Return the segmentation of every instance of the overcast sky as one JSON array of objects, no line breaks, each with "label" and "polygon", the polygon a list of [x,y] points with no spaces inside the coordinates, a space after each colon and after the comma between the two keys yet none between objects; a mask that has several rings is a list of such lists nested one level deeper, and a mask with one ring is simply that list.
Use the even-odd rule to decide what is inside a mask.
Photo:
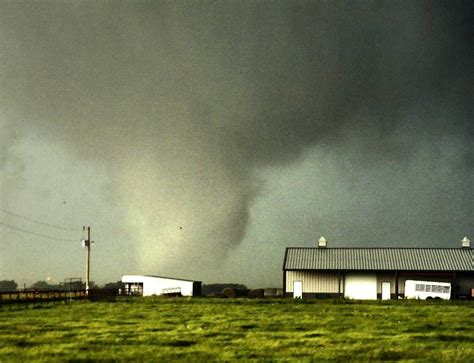
[{"label": "overcast sky", "polygon": [[119,280],[124,273],[154,274],[217,282],[240,282],[252,287],[280,286],[284,249],[288,246],[315,246],[321,234],[327,238],[329,247],[459,247],[464,236],[473,236],[474,128],[473,6],[471,2],[377,1],[352,2],[326,1],[0,1],[0,279],[14,279],[21,284],[49,278],[56,283],[68,277],[84,277],[86,255],[80,244],[83,224],[92,228],[92,280],[101,283]]}]

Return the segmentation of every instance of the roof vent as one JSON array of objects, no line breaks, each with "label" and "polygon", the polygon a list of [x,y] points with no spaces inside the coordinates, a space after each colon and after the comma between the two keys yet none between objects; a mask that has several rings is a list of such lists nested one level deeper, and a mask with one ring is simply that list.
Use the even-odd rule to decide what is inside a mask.
[{"label": "roof vent", "polygon": [[327,241],[323,235],[318,241],[318,246],[319,248],[323,248],[327,247]]},{"label": "roof vent", "polygon": [[470,240],[466,237],[465,237],[461,240],[462,244],[462,248],[470,248]]}]

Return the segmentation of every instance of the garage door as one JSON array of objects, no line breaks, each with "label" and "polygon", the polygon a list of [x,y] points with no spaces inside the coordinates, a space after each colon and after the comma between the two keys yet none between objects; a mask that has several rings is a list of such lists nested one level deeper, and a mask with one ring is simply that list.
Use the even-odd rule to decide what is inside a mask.
[{"label": "garage door", "polygon": [[358,274],[355,273],[351,274],[347,274],[345,278],[344,295],[346,298],[357,299],[368,299],[373,300],[377,299],[377,278],[375,274]]}]

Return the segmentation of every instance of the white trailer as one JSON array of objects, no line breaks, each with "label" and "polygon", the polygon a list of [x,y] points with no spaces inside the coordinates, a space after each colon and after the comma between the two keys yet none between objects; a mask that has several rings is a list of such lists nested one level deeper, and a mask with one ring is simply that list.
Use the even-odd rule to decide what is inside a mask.
[{"label": "white trailer", "polygon": [[451,283],[443,282],[424,281],[412,280],[406,280],[405,285],[405,298],[412,299],[419,299],[423,300],[430,299],[442,299],[449,300],[451,296]]}]

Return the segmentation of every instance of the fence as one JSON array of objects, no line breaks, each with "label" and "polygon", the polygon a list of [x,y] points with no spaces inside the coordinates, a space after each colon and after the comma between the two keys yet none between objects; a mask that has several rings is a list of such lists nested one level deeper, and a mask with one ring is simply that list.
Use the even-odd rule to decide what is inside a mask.
[{"label": "fence", "polygon": [[19,307],[25,305],[26,307],[30,304],[51,303],[82,299],[88,298],[85,290],[73,290],[69,291],[65,290],[52,290],[50,291],[22,291],[0,292],[0,307],[7,306],[11,307],[15,306]]}]

